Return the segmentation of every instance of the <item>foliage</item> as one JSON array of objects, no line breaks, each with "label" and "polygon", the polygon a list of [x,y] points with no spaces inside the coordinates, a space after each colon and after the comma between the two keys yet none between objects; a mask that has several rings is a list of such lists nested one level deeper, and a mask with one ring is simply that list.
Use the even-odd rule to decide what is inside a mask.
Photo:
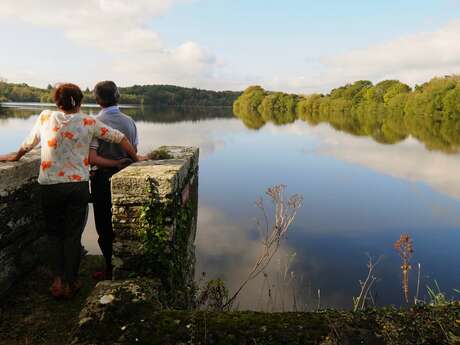
[{"label": "foliage", "polygon": [[290,123],[294,122],[296,119],[296,115],[295,113],[298,96],[286,94],[279,92],[267,95],[263,100],[258,108],[263,120],[267,122],[272,122],[278,125]]},{"label": "foliage", "polygon": [[215,311],[228,311],[230,310],[229,306],[226,306],[229,297],[229,293],[224,281],[220,279],[214,279],[208,281],[203,288],[201,288],[196,299],[196,303],[198,307],[204,308],[208,310]]},{"label": "foliage", "polygon": [[446,305],[452,302],[448,300],[446,296],[441,290],[437,281],[435,279],[435,288],[428,286],[427,287],[428,294],[430,298],[430,300],[429,304],[434,306],[445,305]]},{"label": "foliage", "polygon": [[161,147],[152,151],[147,155],[149,159],[156,160],[164,160],[173,158],[173,157],[169,152],[167,149]]},{"label": "foliage", "polygon": [[[145,203],[141,208],[140,215],[139,233],[142,245],[142,250],[144,254],[143,259],[139,264],[142,265],[143,275],[158,277],[161,279],[164,288],[165,298],[171,306],[180,306],[184,308],[190,307],[192,303],[190,300],[191,288],[186,276],[190,268],[188,253],[188,237],[193,216],[194,200],[189,200],[187,204],[181,206],[176,208],[171,204],[163,204],[158,202],[157,198],[158,194],[157,187],[154,180],[150,180],[150,189],[149,194],[152,196],[149,202]],[[181,204],[177,199],[175,204]]]},{"label": "foliage", "polygon": [[258,129],[262,127],[265,123],[259,111],[259,108],[267,93],[259,86],[249,86],[237,100],[233,104],[233,110],[236,116],[240,118],[247,127],[253,129]]},{"label": "foliage", "polygon": [[460,148],[460,82],[460,76],[453,75],[434,79],[412,90],[409,86],[396,80],[385,80],[374,85],[369,81],[362,80],[332,90],[328,95],[314,94],[306,96],[298,96],[279,92],[271,93],[258,86],[250,86],[234,103],[234,114],[241,119],[247,127],[255,129],[261,128],[267,121],[278,125],[287,124],[299,119],[314,125],[321,123],[328,123],[334,128],[358,136],[368,136],[381,143],[393,144],[401,141],[411,135],[426,144],[427,148],[449,152],[458,152]]}]

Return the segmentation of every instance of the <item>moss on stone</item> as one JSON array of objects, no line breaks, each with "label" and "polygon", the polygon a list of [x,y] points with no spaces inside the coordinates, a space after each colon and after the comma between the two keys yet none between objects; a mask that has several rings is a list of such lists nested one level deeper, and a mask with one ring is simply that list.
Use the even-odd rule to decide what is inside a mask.
[{"label": "moss on stone", "polygon": [[150,159],[155,160],[162,160],[169,159],[173,158],[173,157],[167,149],[166,147],[160,147],[152,151],[147,155]]},{"label": "moss on stone", "polygon": [[[147,318],[129,321],[131,326],[123,330],[122,338],[113,338],[108,342],[102,342],[97,337],[90,340],[100,345],[111,344],[177,345],[182,344],[222,345],[233,344],[243,345],[256,344],[321,344],[325,345],[340,344],[359,344],[378,345],[383,344],[413,345],[418,344],[447,345],[458,344],[460,333],[457,321],[460,317],[460,304],[452,304],[438,308],[425,306],[404,310],[391,308],[371,309],[360,312],[352,312],[332,310],[307,313],[279,313],[233,312],[224,313],[200,311],[191,312],[183,311],[152,311]],[[91,344],[88,342],[77,345]]]}]

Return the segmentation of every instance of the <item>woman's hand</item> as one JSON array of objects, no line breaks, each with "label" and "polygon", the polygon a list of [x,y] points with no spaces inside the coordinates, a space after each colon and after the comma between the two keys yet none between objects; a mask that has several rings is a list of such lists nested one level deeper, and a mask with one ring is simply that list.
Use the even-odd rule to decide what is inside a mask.
[{"label": "woman's hand", "polygon": [[137,155],[138,161],[146,161],[151,159],[146,155],[138,155],[140,154]]},{"label": "woman's hand", "polygon": [[17,153],[9,153],[11,154],[1,155],[0,156],[0,162],[11,162],[18,161],[20,157],[18,157]]}]

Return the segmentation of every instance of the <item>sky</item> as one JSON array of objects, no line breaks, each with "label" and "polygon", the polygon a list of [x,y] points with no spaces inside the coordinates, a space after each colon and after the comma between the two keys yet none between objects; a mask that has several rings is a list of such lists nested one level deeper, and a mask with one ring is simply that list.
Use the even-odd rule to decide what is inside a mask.
[{"label": "sky", "polygon": [[412,86],[438,76],[460,73],[460,0],[391,0],[381,1],[359,0],[283,0],[85,0],[75,1],[53,0],[0,0],[0,32],[1,38],[0,77],[11,82],[25,82],[35,86],[42,86],[69,81],[90,88],[99,80],[112,79],[122,86],[138,84],[171,84],[217,90],[241,90],[250,85],[258,84],[267,89],[306,94],[316,92],[327,92],[332,88],[363,78],[375,82],[387,79],[398,79]]}]

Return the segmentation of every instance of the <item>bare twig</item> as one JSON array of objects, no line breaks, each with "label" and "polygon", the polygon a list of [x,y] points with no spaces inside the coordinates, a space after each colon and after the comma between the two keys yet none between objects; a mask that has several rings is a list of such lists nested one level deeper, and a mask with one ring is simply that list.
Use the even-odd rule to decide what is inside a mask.
[{"label": "bare twig", "polygon": [[418,263],[418,268],[417,283],[416,294],[414,298],[414,304],[418,304],[419,300],[420,281],[421,279],[421,265],[422,264]]},{"label": "bare twig", "polygon": [[303,205],[303,197],[296,194],[292,196],[286,201],[284,198],[285,185],[276,185],[267,189],[266,193],[270,198],[274,206],[275,211],[273,224],[269,226],[269,219],[262,199],[260,198],[256,201],[256,205],[262,212],[266,224],[265,229],[265,235],[262,241],[262,249],[260,254],[247,276],[233,295],[224,306],[226,308],[231,306],[239,294],[244,288],[248,282],[254,279],[265,270],[278,250],[282,239],[284,238],[290,226],[294,220],[298,210]]},{"label": "bare twig", "polygon": [[321,304],[321,290],[319,289],[318,288],[317,293],[318,299],[317,310],[320,310]]},{"label": "bare twig", "polygon": [[368,254],[368,263],[367,265],[368,269],[368,273],[364,282],[360,280],[359,282],[361,288],[360,292],[358,296],[353,298],[353,311],[363,310],[366,305],[366,301],[373,285],[377,278],[373,274],[375,268],[379,263],[382,257],[379,257],[374,263],[372,257]]}]

